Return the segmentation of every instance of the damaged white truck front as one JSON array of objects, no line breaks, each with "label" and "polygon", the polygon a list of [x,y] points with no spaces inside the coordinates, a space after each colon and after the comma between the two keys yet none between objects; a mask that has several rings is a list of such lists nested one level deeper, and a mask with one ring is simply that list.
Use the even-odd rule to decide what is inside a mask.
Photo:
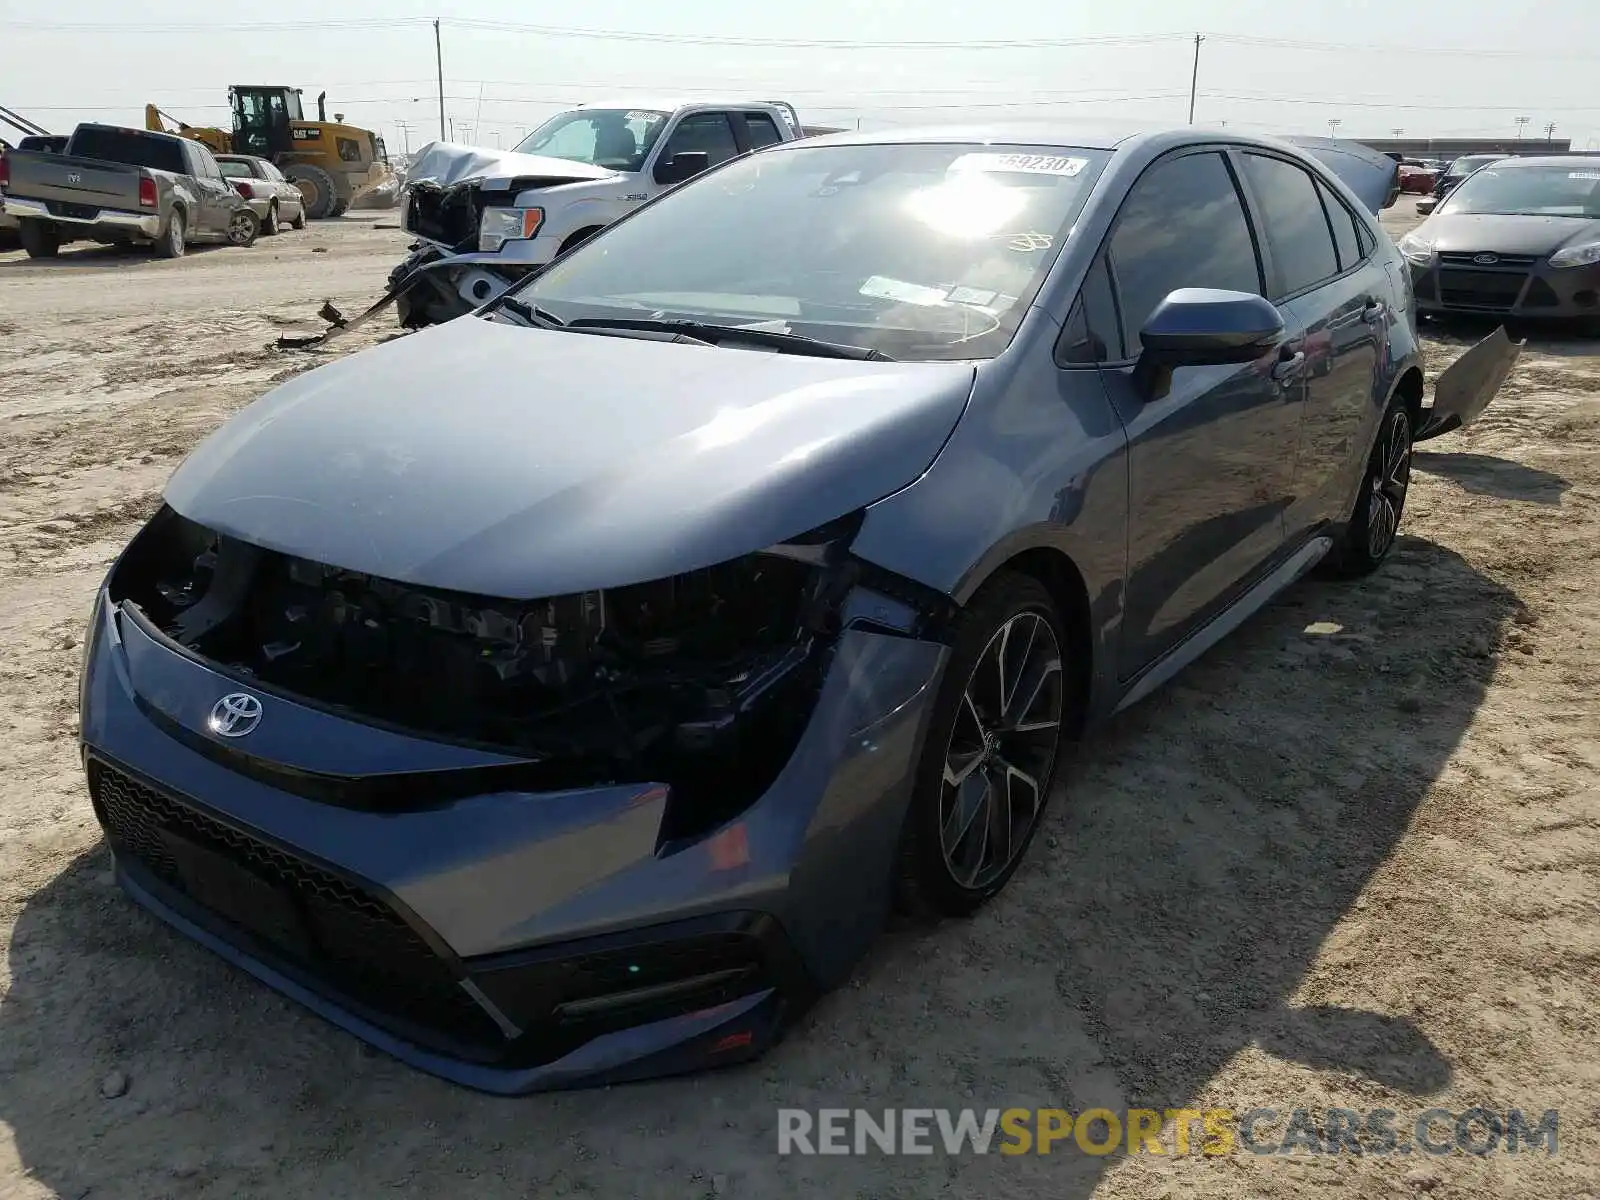
[{"label": "damaged white truck front", "polygon": [[509,152],[434,142],[419,151],[408,176],[402,227],[416,238],[407,259],[388,278],[401,323],[411,328],[437,323],[465,314],[662,192],[737,155],[804,136],[793,106],[783,101],[695,102],[584,105],[551,118]]}]

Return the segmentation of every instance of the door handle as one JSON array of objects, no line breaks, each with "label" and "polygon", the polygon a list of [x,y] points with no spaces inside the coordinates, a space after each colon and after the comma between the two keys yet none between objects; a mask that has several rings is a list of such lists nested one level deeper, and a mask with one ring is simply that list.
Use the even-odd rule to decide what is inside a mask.
[{"label": "door handle", "polygon": [[1291,350],[1286,346],[1280,353],[1279,361],[1271,368],[1271,377],[1275,382],[1284,383],[1289,381],[1300,373],[1304,365],[1306,356],[1303,350]]}]

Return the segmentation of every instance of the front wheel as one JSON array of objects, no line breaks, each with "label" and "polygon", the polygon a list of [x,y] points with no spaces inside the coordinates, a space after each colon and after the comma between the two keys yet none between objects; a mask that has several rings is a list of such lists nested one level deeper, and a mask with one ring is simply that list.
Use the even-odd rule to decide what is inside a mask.
[{"label": "front wheel", "polygon": [[897,906],[908,912],[956,916],[968,915],[1002,890],[1017,868],[1038,827],[1054,781],[1070,700],[1063,663],[1065,639],[1061,618],[1048,590],[1032,577],[1006,572],[995,577],[981,589],[966,611],[933,710],[903,832],[896,876]]},{"label": "front wheel", "polygon": [[1353,509],[1342,536],[1329,557],[1328,565],[1333,574],[1346,577],[1358,577],[1376,570],[1395,545],[1409,487],[1413,446],[1413,431],[1410,413],[1403,398],[1395,397],[1386,410]]},{"label": "front wheel", "polygon": [[276,235],[280,230],[278,205],[274,202],[269,205],[266,217],[261,227],[261,234],[268,236]]}]

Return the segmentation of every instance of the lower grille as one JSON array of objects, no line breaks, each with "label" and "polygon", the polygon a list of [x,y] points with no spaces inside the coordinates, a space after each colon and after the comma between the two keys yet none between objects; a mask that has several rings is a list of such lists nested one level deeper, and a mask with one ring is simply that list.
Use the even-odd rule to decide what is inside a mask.
[{"label": "lower grille", "polygon": [[1468,270],[1448,267],[1441,264],[1439,275],[1440,298],[1444,304],[1465,308],[1508,309],[1515,304],[1527,279],[1526,271]]},{"label": "lower grille", "polygon": [[493,1057],[504,1041],[492,1020],[460,986],[454,971],[390,905],[367,889],[324,868],[234,828],[101,762],[90,762],[89,783],[95,807],[115,849],[213,915],[372,1014],[375,1021],[412,1040],[476,1058]]}]

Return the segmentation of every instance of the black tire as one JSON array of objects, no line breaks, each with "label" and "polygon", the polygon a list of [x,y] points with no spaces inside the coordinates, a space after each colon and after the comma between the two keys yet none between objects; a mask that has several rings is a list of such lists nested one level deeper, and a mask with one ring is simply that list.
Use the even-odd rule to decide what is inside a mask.
[{"label": "black tire", "polygon": [[280,231],[278,202],[274,201],[269,204],[267,215],[261,226],[261,234],[267,236],[275,236]]},{"label": "black tire", "polygon": [[157,257],[173,259],[183,256],[187,242],[187,227],[185,214],[183,208],[175,208],[169,220],[167,227],[157,239],[152,248]]},{"label": "black tire", "polygon": [[330,173],[312,164],[296,163],[285,168],[284,175],[301,190],[304,199],[303,210],[311,219],[323,219],[336,215],[334,210],[338,200],[338,191],[334,180]]},{"label": "black tire", "polygon": [[304,230],[307,225],[307,217],[305,207],[303,201],[297,212],[296,216],[290,223],[290,227],[295,230]]},{"label": "black tire", "polygon": [[349,211],[350,205],[350,201],[347,199],[337,199],[330,214],[330,218],[339,218]]},{"label": "black tire", "polygon": [[1327,574],[1344,578],[1360,577],[1375,571],[1390,553],[1396,541],[1409,487],[1414,433],[1411,414],[1403,398],[1396,395],[1386,410],[1367,462],[1355,504],[1338,542],[1325,561]]},{"label": "black tire", "polygon": [[568,236],[558,249],[558,255],[564,254],[589,240],[603,229],[603,226],[593,226],[578,230]]},{"label": "black tire", "polygon": [[29,218],[20,220],[18,232],[21,243],[28,257],[32,259],[57,257],[61,244],[59,230],[53,223]]},{"label": "black tire", "polygon": [[[967,916],[1003,889],[1020,864],[1042,820],[1057,773],[1064,736],[1071,723],[1072,699],[1062,658],[1067,643],[1061,617],[1046,587],[1030,576],[1003,571],[982,587],[962,617],[931,717],[902,834],[895,876],[896,907],[913,915]],[[1009,698],[997,651],[1014,669]]]},{"label": "black tire", "polygon": [[261,222],[249,208],[241,207],[231,214],[226,237],[230,245],[243,248],[253,245],[261,229]]}]

